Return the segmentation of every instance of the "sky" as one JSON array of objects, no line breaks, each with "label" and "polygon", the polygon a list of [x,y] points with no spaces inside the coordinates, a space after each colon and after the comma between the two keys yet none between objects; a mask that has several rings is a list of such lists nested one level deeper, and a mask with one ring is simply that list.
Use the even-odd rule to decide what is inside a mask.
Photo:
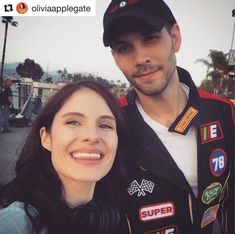
[{"label": "sky", "polygon": [[[103,26],[102,27],[103,13],[111,0],[96,0],[96,16],[64,17],[30,17],[28,16],[14,17],[14,20],[18,21],[18,27],[9,27],[8,33],[5,63],[22,62],[27,58],[34,59],[36,63],[40,64],[45,72],[52,70],[63,70],[65,67],[69,73],[80,72],[87,72],[106,79],[125,82],[126,80],[124,76],[116,66],[113,59],[109,48],[104,47],[102,42]],[[231,48],[235,50],[235,43],[232,44],[233,31],[235,19],[232,15],[232,11],[235,7],[235,0],[165,0],[171,9],[180,27],[182,36],[182,43],[180,51],[177,54],[177,64],[190,72],[196,85],[200,85],[206,74],[206,66],[201,63],[195,63],[197,59],[203,58],[207,58],[210,49],[221,51],[228,53]],[[2,51],[4,36],[4,24],[0,22],[0,55],[2,58]]]}]

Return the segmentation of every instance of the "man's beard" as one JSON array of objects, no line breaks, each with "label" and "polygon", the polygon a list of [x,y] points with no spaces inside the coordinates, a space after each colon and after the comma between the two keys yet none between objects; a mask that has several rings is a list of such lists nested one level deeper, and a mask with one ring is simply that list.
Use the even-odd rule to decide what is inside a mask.
[{"label": "man's beard", "polygon": [[135,72],[129,75],[125,74],[124,74],[129,81],[136,89],[142,93],[147,96],[156,96],[160,94],[167,88],[173,77],[173,75],[176,69],[176,59],[173,50],[169,54],[168,58],[167,63],[167,69],[164,75],[164,78],[160,84],[158,83],[154,85],[150,80],[149,85],[147,81],[146,80],[146,85],[138,83],[138,76],[141,76],[141,74],[146,73],[150,73],[156,71],[161,70],[166,67],[166,66],[161,65],[145,64],[141,65]]}]

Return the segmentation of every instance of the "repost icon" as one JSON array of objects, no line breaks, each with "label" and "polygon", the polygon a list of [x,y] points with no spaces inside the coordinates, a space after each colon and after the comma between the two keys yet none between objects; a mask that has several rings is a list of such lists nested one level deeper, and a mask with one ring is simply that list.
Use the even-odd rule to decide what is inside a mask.
[{"label": "repost icon", "polygon": [[28,10],[28,5],[26,3],[22,2],[21,2],[17,4],[16,7],[16,11],[20,14],[25,14]]}]

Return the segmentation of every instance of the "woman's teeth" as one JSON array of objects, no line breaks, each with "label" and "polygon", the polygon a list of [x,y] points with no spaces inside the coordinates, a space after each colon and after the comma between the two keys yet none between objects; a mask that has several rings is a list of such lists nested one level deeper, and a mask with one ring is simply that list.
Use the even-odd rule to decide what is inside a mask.
[{"label": "woman's teeth", "polygon": [[78,159],[99,159],[101,158],[101,154],[95,153],[88,153],[74,152],[73,154],[72,152],[72,157]]}]

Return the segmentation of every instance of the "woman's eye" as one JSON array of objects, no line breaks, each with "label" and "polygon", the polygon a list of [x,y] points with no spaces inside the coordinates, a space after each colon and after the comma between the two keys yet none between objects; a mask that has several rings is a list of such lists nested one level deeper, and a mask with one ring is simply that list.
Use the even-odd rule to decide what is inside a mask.
[{"label": "woman's eye", "polygon": [[103,129],[113,129],[113,126],[112,125],[104,124],[100,124],[99,127]]},{"label": "woman's eye", "polygon": [[80,123],[78,121],[74,120],[69,120],[71,121],[67,121],[66,124],[67,125],[71,125],[80,126]]}]

